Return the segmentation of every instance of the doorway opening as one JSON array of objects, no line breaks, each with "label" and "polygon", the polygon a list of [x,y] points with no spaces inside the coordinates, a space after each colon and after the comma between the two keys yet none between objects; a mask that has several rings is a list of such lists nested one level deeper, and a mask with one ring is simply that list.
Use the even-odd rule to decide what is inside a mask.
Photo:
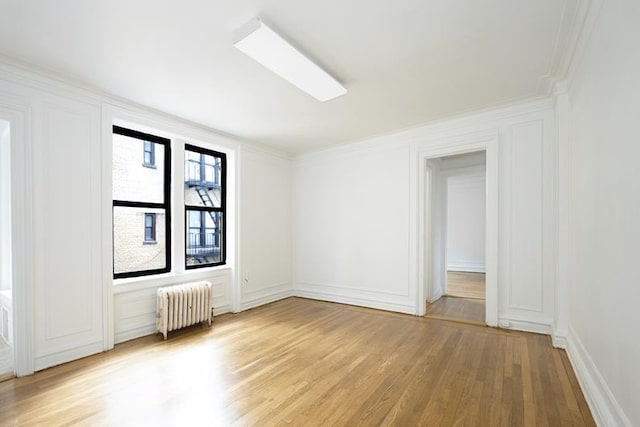
[{"label": "doorway opening", "polygon": [[429,179],[429,220],[431,256],[430,262],[432,274],[431,288],[426,301],[426,317],[483,325],[486,325],[486,243],[487,181],[486,154],[484,150],[469,153],[447,156],[427,160],[427,166]]},{"label": "doorway opening", "polygon": [[13,292],[11,220],[11,167],[10,122],[0,119],[0,381],[13,377],[15,372],[14,361],[13,312]]}]

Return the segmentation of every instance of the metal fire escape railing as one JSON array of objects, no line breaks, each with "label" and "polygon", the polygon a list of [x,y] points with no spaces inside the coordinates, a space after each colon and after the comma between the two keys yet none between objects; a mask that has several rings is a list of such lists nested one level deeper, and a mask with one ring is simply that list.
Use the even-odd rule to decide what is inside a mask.
[{"label": "metal fire escape railing", "polygon": [[[185,182],[189,188],[194,188],[200,199],[205,207],[214,207],[215,205],[210,194],[210,190],[220,189],[219,175],[220,169],[220,165],[218,161],[213,165],[205,164],[203,155],[199,161],[190,159],[185,160],[186,177]],[[220,255],[220,228],[219,219],[214,211],[208,213],[214,225],[214,231],[210,233],[200,231],[188,233],[186,255],[194,257],[205,262],[204,258],[210,256],[216,257]],[[213,169],[213,181],[207,180],[207,168]],[[200,226],[205,227],[204,222]]]}]

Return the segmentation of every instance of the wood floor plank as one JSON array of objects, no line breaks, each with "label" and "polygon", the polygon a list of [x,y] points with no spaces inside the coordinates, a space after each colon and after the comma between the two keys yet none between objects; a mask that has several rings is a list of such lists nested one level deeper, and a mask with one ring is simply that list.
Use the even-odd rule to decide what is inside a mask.
[{"label": "wood floor plank", "polygon": [[462,426],[520,426],[595,425],[564,351],[552,348],[548,337],[295,298],[291,298],[245,312],[219,316],[210,328],[199,326],[172,333],[167,342],[155,335],[118,345],[115,350],[45,370],[29,377],[0,382],[0,425],[66,425],[113,426],[166,425],[355,426],[391,425]]},{"label": "wood floor plank", "polygon": [[486,295],[485,284],[485,273],[473,273],[465,272],[447,271],[447,295],[457,297],[477,299],[481,299],[484,300]]},{"label": "wood floor plank", "polygon": [[433,303],[428,304],[425,317],[437,319],[459,321],[465,323],[480,325],[485,325],[485,301],[478,299],[472,299],[456,297],[443,296]]}]

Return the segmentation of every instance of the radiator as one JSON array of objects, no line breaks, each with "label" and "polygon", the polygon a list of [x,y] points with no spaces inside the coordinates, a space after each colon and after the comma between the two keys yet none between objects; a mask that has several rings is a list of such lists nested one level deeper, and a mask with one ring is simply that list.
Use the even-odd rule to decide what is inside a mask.
[{"label": "radiator", "polygon": [[177,285],[159,288],[157,292],[157,302],[156,325],[157,332],[163,334],[166,341],[168,332],[203,322],[207,322],[211,326],[212,314],[212,306],[211,283],[207,281],[196,282]]}]

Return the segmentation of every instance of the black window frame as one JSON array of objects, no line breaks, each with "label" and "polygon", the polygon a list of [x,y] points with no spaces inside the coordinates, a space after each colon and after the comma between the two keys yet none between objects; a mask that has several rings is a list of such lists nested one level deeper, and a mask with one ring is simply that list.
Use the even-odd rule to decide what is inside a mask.
[{"label": "black window frame", "polygon": [[[144,222],[144,243],[146,244],[157,243],[156,236],[156,213],[145,213]],[[151,225],[147,225],[147,219],[151,218]],[[151,236],[147,237],[147,232],[148,228],[150,231],[150,235]]]},{"label": "black window frame", "polygon": [[[115,262],[113,265],[113,275],[114,279],[136,277],[166,273],[171,271],[171,254],[172,250],[171,241],[171,143],[170,139],[165,138],[114,125],[112,129],[113,134],[117,134],[137,139],[144,141],[148,141],[164,145],[164,168],[163,203],[140,202],[136,201],[119,200],[113,199],[112,210],[116,207],[126,207],[156,209],[163,209],[165,213],[165,268],[115,273]],[[114,231],[114,225],[112,221],[112,234]],[[115,254],[115,246],[111,249]],[[114,243],[116,239],[112,239]]]},{"label": "black window frame", "polygon": [[[143,164],[145,167],[154,168],[156,167],[155,156],[155,146],[154,141],[144,140],[143,143]],[[148,163],[145,156],[148,152],[150,161]],[[147,146],[149,148],[147,151]]]},{"label": "black window frame", "polygon": [[[189,205],[184,200],[185,231],[184,229],[185,236],[188,235],[189,225],[188,211],[213,212],[220,212],[222,216],[221,251],[222,255],[220,261],[211,263],[192,265],[187,264],[188,255],[187,250],[189,242],[185,237],[184,256],[185,256],[184,262],[186,270],[226,265],[227,253],[227,225],[226,202],[227,164],[226,154],[221,152],[189,144],[185,144],[185,157],[184,161],[186,162],[186,151],[190,151],[198,153],[202,155],[209,155],[221,159],[220,172],[220,181],[219,185],[221,190],[221,200],[220,207],[210,207],[193,205]],[[203,224],[203,218],[201,215],[201,228],[207,226]]]}]

